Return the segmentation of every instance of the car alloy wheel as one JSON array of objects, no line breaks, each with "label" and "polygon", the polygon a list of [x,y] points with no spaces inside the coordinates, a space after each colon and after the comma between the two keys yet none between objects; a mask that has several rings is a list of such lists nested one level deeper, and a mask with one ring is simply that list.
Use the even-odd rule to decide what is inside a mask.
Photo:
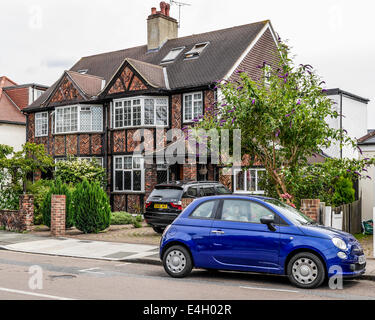
[{"label": "car alloy wheel", "polygon": [[178,246],[173,246],[166,251],[163,258],[163,262],[164,268],[168,274],[174,277],[184,277],[190,273],[192,269],[192,260],[189,253],[186,248],[182,246],[176,245]]}]

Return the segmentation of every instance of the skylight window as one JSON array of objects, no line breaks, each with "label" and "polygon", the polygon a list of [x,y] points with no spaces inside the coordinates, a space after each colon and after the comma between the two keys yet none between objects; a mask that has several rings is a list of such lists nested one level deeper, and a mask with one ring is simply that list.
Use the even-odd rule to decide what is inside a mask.
[{"label": "skylight window", "polygon": [[88,70],[89,69],[82,69],[77,71],[79,72],[77,73],[83,74],[87,74]]},{"label": "skylight window", "polygon": [[174,48],[166,55],[162,61],[162,63],[171,62],[173,62],[185,48],[186,47],[180,47],[178,48]]},{"label": "skylight window", "polygon": [[206,42],[204,43],[199,43],[194,46],[190,51],[185,54],[185,59],[190,59],[199,57],[200,55],[207,46],[210,43]]}]

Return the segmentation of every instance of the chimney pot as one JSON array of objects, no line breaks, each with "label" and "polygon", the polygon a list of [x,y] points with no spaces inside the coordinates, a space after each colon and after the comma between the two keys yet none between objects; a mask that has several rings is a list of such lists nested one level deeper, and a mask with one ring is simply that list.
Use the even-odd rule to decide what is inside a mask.
[{"label": "chimney pot", "polygon": [[161,14],[166,15],[166,4],[163,0],[160,4]]},{"label": "chimney pot", "polygon": [[151,9],[151,14],[153,15],[157,13],[156,10],[155,6],[154,8],[153,6]]},{"label": "chimney pot", "polygon": [[170,4],[166,4],[166,9],[165,10],[166,16],[168,16],[169,18],[170,14]]}]

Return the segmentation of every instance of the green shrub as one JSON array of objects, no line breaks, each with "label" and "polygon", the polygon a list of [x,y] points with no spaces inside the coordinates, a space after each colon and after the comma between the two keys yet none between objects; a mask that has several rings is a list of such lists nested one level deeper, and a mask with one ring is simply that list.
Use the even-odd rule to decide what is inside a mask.
[{"label": "green shrub", "polygon": [[78,159],[73,157],[69,157],[66,161],[60,161],[56,163],[56,171],[55,173],[56,177],[61,179],[65,183],[75,185],[82,182],[85,178],[90,182],[98,182],[104,186],[105,176],[105,169],[99,164],[94,160],[91,161]]},{"label": "green shrub", "polygon": [[111,211],[108,197],[105,191],[103,190],[98,182],[89,183],[85,178],[83,182],[77,185],[72,197],[74,214],[74,223],[77,229],[85,233],[97,233],[109,227],[111,219]]},{"label": "green shrub", "polygon": [[129,213],[125,212],[112,212],[111,215],[111,225],[123,225],[132,224],[134,220],[133,216]]},{"label": "green shrub", "polygon": [[340,177],[336,183],[335,185],[335,189],[332,200],[332,204],[335,206],[338,206],[351,203],[355,201],[355,190],[354,190],[352,181],[348,178],[342,177]]},{"label": "green shrub", "polygon": [[28,194],[32,194],[34,197],[34,225],[39,225],[43,223],[43,216],[42,207],[44,200],[46,196],[50,191],[51,188],[53,184],[53,181],[49,180],[45,180],[41,179],[33,183],[29,181],[28,180],[26,188]]},{"label": "green shrub", "polygon": [[68,185],[62,182],[61,178],[57,178],[50,188],[49,192],[46,193],[41,206],[41,210],[43,218],[43,223],[50,228],[51,224],[51,201],[52,195],[66,195],[66,211],[65,224],[66,228],[71,228],[73,225],[72,197],[72,192]]}]

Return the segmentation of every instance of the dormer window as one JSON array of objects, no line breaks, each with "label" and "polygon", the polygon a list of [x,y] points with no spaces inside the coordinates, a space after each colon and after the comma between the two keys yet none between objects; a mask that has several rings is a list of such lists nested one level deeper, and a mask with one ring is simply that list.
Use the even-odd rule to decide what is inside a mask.
[{"label": "dormer window", "polygon": [[210,42],[206,42],[204,43],[200,43],[195,45],[191,50],[186,53],[185,54],[185,59],[189,59],[198,58],[209,43]]},{"label": "dormer window", "polygon": [[186,47],[180,47],[178,48],[173,48],[164,58],[161,63],[165,63],[172,62],[176,59],[185,48]]}]

